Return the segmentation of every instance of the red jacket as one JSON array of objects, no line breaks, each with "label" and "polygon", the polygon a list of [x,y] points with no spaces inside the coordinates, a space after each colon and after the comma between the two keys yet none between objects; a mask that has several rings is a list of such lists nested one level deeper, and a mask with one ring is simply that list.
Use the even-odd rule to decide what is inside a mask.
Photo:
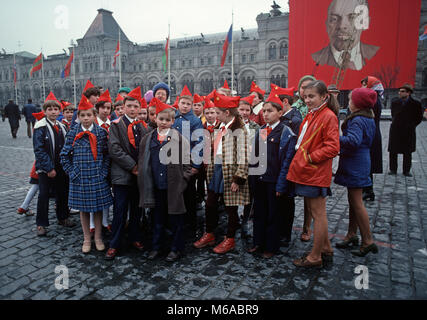
[{"label": "red jacket", "polygon": [[332,164],[333,160],[340,152],[338,118],[326,105],[314,112],[313,116],[307,115],[300,127],[300,134],[304,125],[308,120],[308,125],[307,130],[299,147],[291,163],[287,177],[288,180],[299,184],[322,187],[330,187],[332,176]]}]

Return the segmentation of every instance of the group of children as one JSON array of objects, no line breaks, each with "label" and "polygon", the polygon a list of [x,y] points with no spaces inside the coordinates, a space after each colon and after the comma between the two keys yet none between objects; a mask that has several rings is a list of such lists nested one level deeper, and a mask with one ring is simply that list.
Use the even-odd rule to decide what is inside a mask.
[{"label": "group of children", "polygon": [[[57,218],[60,224],[67,227],[75,225],[69,219],[69,209],[79,210],[84,239],[81,252],[90,253],[92,244],[91,235],[93,230],[95,246],[98,251],[105,251],[102,229],[110,230],[109,247],[105,255],[106,260],[115,259],[126,231],[132,247],[140,251],[145,250],[141,225],[143,214],[148,208],[153,222],[153,234],[148,259],[157,259],[165,247],[165,232],[168,227],[173,234],[166,261],[176,261],[184,251],[184,228],[186,220],[192,228],[197,225],[197,199],[205,199],[205,233],[192,245],[199,249],[212,245],[214,253],[223,254],[235,249],[235,235],[241,223],[238,214],[239,206],[244,206],[243,223],[253,215],[253,244],[247,252],[260,254],[267,259],[278,253],[282,239],[285,246],[290,244],[295,208],[294,196],[304,196],[305,215],[314,221],[314,241],[312,251],[294,262],[295,266],[312,267],[322,266],[324,259],[332,256],[333,252],[328,236],[326,209],[326,197],[331,194],[332,160],[340,153],[340,166],[334,181],[349,188],[351,227],[342,247],[348,247],[355,242],[357,227],[361,230],[363,245],[353,254],[364,255],[378,250],[372,240],[366,211],[360,201],[362,188],[372,183],[366,170],[357,165],[357,161],[369,162],[369,148],[372,134],[371,103],[374,98],[371,89],[355,89],[351,97],[350,108],[352,114],[343,124],[343,137],[339,137],[337,100],[328,93],[325,83],[306,76],[299,83],[299,99],[295,101],[294,88],[285,89],[272,84],[270,94],[264,103],[265,91],[253,82],[249,97],[233,96],[227,84],[205,97],[194,95],[185,86],[173,107],[167,104],[171,89],[161,82],[143,96],[140,88],[121,88],[114,104],[108,91],[103,92],[88,82],[76,111],[71,104],[59,102],[51,92],[44,104],[34,131],[35,172],[38,176],[39,194],[36,220],[38,236],[47,234],[49,194],[51,189],[55,193]],[[228,221],[226,235],[222,241],[217,242],[215,234],[218,225],[221,200],[224,206]],[[108,225],[108,212],[113,205],[112,225]],[[62,123],[57,120],[61,110],[63,114]]]}]

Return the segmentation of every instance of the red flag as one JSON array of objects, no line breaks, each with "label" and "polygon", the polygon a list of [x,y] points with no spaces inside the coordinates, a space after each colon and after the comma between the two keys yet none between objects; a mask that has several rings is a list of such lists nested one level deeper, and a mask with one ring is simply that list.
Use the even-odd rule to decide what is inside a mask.
[{"label": "red flag", "polygon": [[73,61],[74,57],[74,49],[66,65],[64,70],[63,70],[61,74],[61,78],[65,78],[69,76],[71,71],[71,65]]},{"label": "red flag", "polygon": [[223,53],[221,61],[221,67],[223,67],[225,62],[229,45],[231,43],[232,39],[232,35],[233,25],[231,25],[228,33],[223,46]]},{"label": "red flag", "polygon": [[35,60],[33,63],[33,66],[30,71],[30,75],[31,77],[33,73],[42,69],[42,52]]},{"label": "red flag", "polygon": [[120,41],[118,41],[114,56],[113,68],[114,67],[116,66],[116,60],[119,55],[120,57]]}]

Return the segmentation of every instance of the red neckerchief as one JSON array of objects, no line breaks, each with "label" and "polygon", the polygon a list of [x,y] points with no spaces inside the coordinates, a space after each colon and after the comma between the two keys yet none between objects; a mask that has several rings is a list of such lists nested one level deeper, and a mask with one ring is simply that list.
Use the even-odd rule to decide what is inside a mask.
[{"label": "red neckerchief", "polygon": [[269,135],[272,131],[273,130],[271,126],[269,125],[267,125],[265,129],[260,130],[260,135],[264,142],[266,140]]},{"label": "red neckerchief", "polygon": [[83,136],[87,134],[88,135],[91,149],[94,159],[95,161],[97,157],[97,139],[95,135],[92,132],[88,131],[83,131],[76,135],[76,136],[73,142],[73,147],[75,142],[75,141],[82,138]]},{"label": "red neckerchief", "polygon": [[222,138],[224,135],[226,131],[226,127],[225,126],[221,128],[220,132],[218,132],[214,142],[214,156],[216,156],[218,147],[220,142],[222,142]]},{"label": "red neckerchief", "polygon": [[132,146],[136,149],[135,139],[133,131],[133,126],[135,126],[141,123],[146,129],[147,127],[146,123],[142,120],[138,120],[140,121],[135,121],[129,124],[128,127],[128,137],[130,142]]}]

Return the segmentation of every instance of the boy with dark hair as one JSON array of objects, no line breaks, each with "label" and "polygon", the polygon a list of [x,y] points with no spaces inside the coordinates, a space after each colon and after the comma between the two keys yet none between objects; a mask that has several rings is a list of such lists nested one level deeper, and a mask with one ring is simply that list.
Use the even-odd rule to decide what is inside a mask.
[{"label": "boy with dark hair", "polygon": [[76,225],[69,220],[68,197],[66,185],[67,185],[66,175],[60,163],[60,153],[65,141],[66,129],[64,125],[56,120],[61,110],[61,105],[51,91],[43,105],[43,110],[46,115],[46,117],[37,122],[35,126],[33,140],[34,150],[36,162],[35,163],[36,171],[39,176],[39,194],[37,206],[37,215],[36,220],[38,236],[45,236],[47,233],[46,227],[49,226],[48,214],[49,208],[49,193],[50,189],[54,190],[56,199],[56,213],[59,224],[66,227],[72,227]]},{"label": "boy with dark hair", "polygon": [[129,206],[130,204],[128,229],[129,231],[129,238],[134,248],[140,251],[144,250],[142,243],[142,236],[140,228],[141,212],[139,208],[139,193],[137,180],[138,170],[138,162],[139,146],[142,136],[147,133],[147,126],[144,121],[137,121],[137,115],[141,106],[140,103],[142,96],[140,86],[129,93],[124,100],[124,115],[118,120],[112,122],[109,134],[109,154],[112,160],[111,171],[111,179],[113,187],[114,199],[114,212],[112,224],[112,237],[110,242],[109,249],[106,254],[105,259],[110,260],[114,259],[120,246]]}]

